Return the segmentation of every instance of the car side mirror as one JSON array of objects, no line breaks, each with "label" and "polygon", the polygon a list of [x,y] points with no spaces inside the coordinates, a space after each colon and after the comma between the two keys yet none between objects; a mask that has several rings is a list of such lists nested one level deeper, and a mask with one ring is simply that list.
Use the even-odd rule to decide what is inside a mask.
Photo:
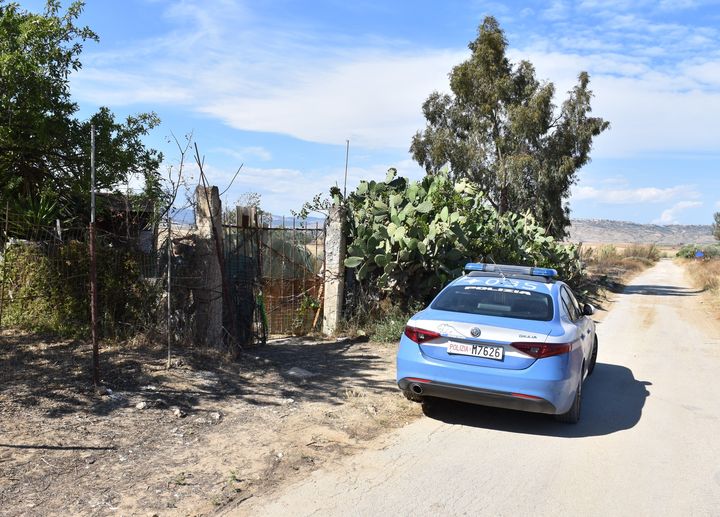
[{"label": "car side mirror", "polygon": [[595,309],[593,305],[586,303],[583,307],[583,315],[587,316],[591,316],[595,313]]}]

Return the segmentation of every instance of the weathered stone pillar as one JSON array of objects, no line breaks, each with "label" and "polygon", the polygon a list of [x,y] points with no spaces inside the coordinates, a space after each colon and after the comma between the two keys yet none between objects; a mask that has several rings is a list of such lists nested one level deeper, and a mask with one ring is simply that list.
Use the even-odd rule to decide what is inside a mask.
[{"label": "weathered stone pillar", "polygon": [[198,186],[196,190],[196,205],[195,216],[197,228],[197,240],[195,254],[195,270],[198,277],[193,291],[194,301],[196,306],[195,314],[194,342],[199,345],[223,348],[223,305],[222,274],[215,241],[215,235],[222,239],[222,210],[218,187],[206,187]]},{"label": "weathered stone pillar", "polygon": [[346,248],[346,241],[344,229],[344,212],[342,208],[333,206],[330,210],[325,237],[325,266],[323,312],[323,334],[328,335],[336,334],[341,316],[344,297],[344,279],[345,269],[344,264]]}]

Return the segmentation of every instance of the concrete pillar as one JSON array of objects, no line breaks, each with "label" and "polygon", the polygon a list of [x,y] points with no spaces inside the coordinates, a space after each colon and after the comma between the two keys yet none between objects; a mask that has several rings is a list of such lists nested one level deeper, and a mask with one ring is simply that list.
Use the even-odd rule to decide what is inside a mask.
[{"label": "concrete pillar", "polygon": [[195,320],[194,339],[195,343],[201,346],[223,347],[223,306],[222,273],[215,241],[216,234],[222,240],[222,210],[218,187],[206,187],[198,186],[196,190],[196,206],[195,215],[197,230],[197,239],[195,253],[195,271],[198,277],[193,290],[193,294],[195,305]]},{"label": "concrete pillar", "polygon": [[323,334],[332,335],[337,332],[341,316],[344,297],[344,279],[345,269],[344,264],[346,248],[346,241],[344,229],[344,212],[342,208],[333,206],[330,210],[325,237],[325,266],[323,312]]}]

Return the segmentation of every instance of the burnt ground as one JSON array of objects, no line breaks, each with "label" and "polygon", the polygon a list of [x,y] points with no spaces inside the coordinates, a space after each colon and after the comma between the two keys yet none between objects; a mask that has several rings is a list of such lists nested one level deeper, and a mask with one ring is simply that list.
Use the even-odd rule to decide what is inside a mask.
[{"label": "burnt ground", "polygon": [[351,341],[313,341],[291,338],[251,349],[234,363],[211,355],[185,352],[174,356],[173,367],[166,370],[166,350],[148,345],[104,345],[101,352],[102,381],[107,390],[98,394],[90,382],[90,346],[85,343],[5,330],[0,335],[0,515],[206,515],[224,506],[270,491],[346,454],[362,451],[372,439],[421,415],[420,407],[403,399],[394,383],[394,345]]}]

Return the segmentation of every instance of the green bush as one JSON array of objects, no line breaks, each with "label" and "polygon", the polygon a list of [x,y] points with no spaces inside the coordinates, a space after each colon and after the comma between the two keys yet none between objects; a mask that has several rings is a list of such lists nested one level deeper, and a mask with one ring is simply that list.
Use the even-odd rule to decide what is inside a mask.
[{"label": "green bush", "polygon": [[371,340],[378,342],[383,342],[387,343],[398,342],[405,329],[406,324],[410,317],[423,308],[422,304],[416,303],[412,303],[405,310],[398,305],[392,305],[390,308],[380,311],[374,319],[366,323],[365,328]]},{"label": "green bush", "polygon": [[[89,260],[87,243],[72,240],[62,244],[40,242],[18,241],[5,247],[5,253],[0,256],[0,270],[4,270],[3,309],[2,325],[72,337],[88,336],[90,323],[89,284]],[[162,286],[154,285],[144,278],[145,266],[151,259],[131,250],[105,244],[97,247],[98,278],[99,321],[102,334],[106,336],[120,336],[128,334],[153,319]]]},{"label": "green bush", "polygon": [[677,253],[677,257],[684,258],[695,258],[696,251],[702,251],[707,258],[715,258],[720,257],[720,244],[699,245],[695,244],[689,244],[682,247]]}]

